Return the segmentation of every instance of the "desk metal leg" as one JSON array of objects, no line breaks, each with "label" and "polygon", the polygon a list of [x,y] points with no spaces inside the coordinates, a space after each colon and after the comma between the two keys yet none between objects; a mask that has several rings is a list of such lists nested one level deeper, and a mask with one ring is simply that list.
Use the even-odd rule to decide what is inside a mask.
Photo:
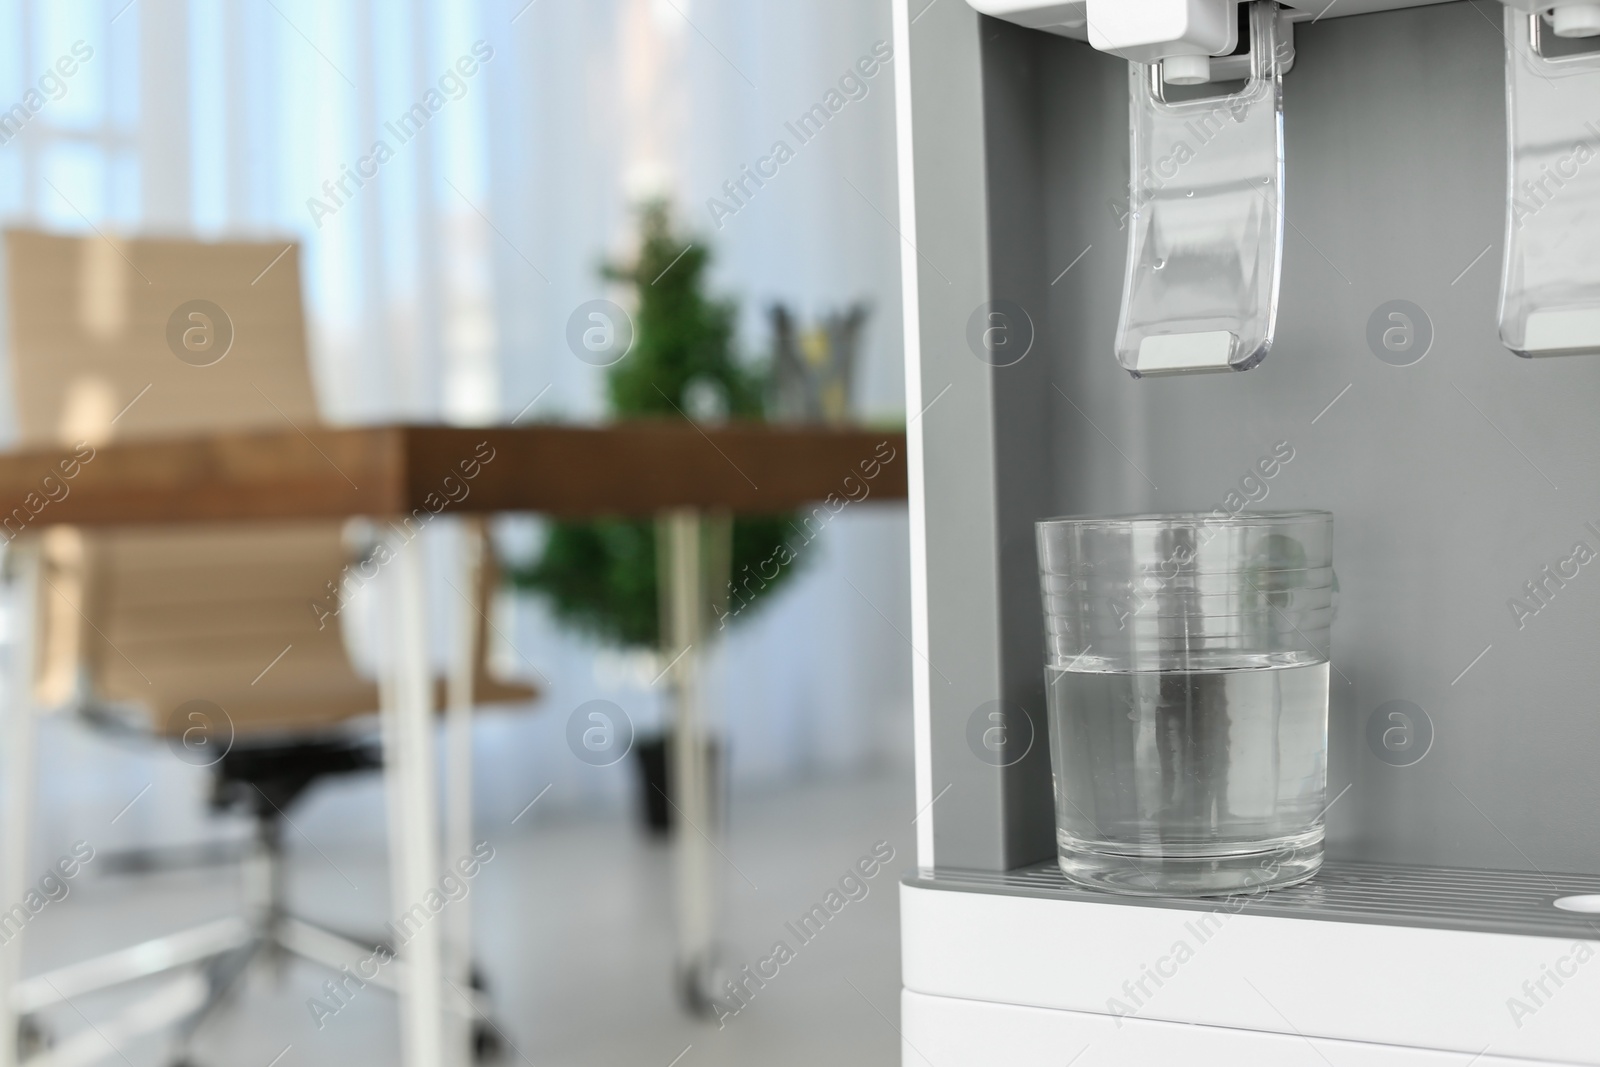
[{"label": "desk metal leg", "polygon": [[[36,721],[32,698],[36,597],[39,561],[37,546],[29,540],[7,547],[12,578],[9,605],[15,630],[0,723],[0,759],[4,759],[4,839],[0,846],[0,907],[7,910],[23,901],[28,888],[29,844],[36,786]],[[22,930],[5,928],[9,939],[0,949],[0,1067],[15,1067],[18,1061],[18,1016],[14,996],[21,976]]]},{"label": "desk metal leg", "polygon": [[438,796],[432,739],[432,685],[421,543],[396,536],[390,542],[389,582],[392,596],[390,682],[385,686],[384,737],[390,831],[391,875],[396,946],[407,965],[399,997],[403,1067],[445,1067],[443,1036],[443,923],[428,905],[429,893],[439,894]]},{"label": "desk metal leg", "polygon": [[[454,864],[471,853],[473,846],[473,794],[472,713],[482,611],[489,609],[479,596],[486,544],[482,519],[463,520],[458,587],[466,602],[460,603],[461,621],[454,629],[454,641],[447,688],[446,747],[445,864]],[[447,928],[446,973],[462,995],[470,992],[472,959],[472,909],[469,897],[446,910]],[[453,1013],[447,1018],[449,1062],[455,1067],[468,1067],[472,1060],[472,1028],[470,1020]],[[447,990],[446,999],[460,996]]]},{"label": "desk metal leg", "polygon": [[676,911],[683,992],[692,1010],[709,1011],[709,998],[721,992],[712,988],[716,966],[715,948],[716,882],[711,834],[715,833],[713,770],[699,678],[700,648],[705,630],[702,516],[693,509],[676,509],[665,514],[657,528],[666,538],[668,639],[675,658],[672,669],[676,716],[670,745],[673,835],[676,875]]}]

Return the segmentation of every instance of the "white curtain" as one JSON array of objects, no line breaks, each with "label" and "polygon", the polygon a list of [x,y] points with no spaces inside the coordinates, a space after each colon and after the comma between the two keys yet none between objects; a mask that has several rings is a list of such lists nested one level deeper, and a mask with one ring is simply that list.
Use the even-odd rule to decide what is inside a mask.
[{"label": "white curtain", "polygon": [[[714,253],[713,288],[741,300],[741,345],[753,356],[766,350],[765,306],[782,299],[808,319],[861,298],[873,307],[857,383],[860,415],[890,421],[903,415],[892,104],[888,0],[134,0],[6,0],[0,4],[0,109],[0,159],[0,211],[7,220],[70,230],[286,235],[301,239],[319,397],[328,421],[442,420],[474,424],[522,418],[590,420],[603,414],[603,374],[566,350],[566,318],[580,302],[614,293],[597,276],[601,261],[628,256],[634,203],[643,195],[666,195]],[[814,548],[802,580],[740,627],[710,657],[713,699],[728,734],[735,782],[839,771],[902,756],[909,744],[909,633],[903,508],[867,505],[847,509]],[[521,602],[502,619],[511,665],[542,674],[546,694],[535,715],[485,716],[480,725],[480,801],[486,813],[510,815],[548,783],[550,805],[617,799],[629,793],[626,765],[598,771],[569,757],[563,738],[567,714],[592,697],[612,698],[647,726],[659,704],[641,665],[559,631],[536,603]],[[198,784],[174,785],[170,757],[86,775],[96,743],[56,739],[65,807],[105,807],[151,780],[157,787],[116,825],[131,834],[186,837],[204,824],[188,807]],[[512,522],[503,541],[512,551],[536,543],[537,531]],[[49,76],[75,47],[93,51],[69,76]],[[749,167],[772,175],[730,200]],[[790,150],[781,163],[764,162],[782,140]]]}]

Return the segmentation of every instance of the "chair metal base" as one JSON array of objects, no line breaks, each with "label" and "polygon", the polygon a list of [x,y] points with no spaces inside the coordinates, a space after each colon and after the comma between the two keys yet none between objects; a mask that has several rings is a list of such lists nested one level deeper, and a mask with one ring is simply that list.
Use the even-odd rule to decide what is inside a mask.
[{"label": "chair metal base", "polygon": [[[245,859],[246,917],[227,917],[139,943],[17,982],[10,1003],[27,1037],[18,1059],[21,1067],[80,1067],[110,1058],[123,1040],[170,1028],[173,1032],[173,1064],[193,1064],[189,1051],[202,1026],[226,1006],[252,967],[280,968],[292,956],[327,968],[347,990],[351,982],[396,994],[407,985],[410,965],[379,939],[361,940],[290,915],[285,908],[280,813],[257,818],[255,839]],[[109,1020],[97,1022],[50,1048],[38,1017],[43,1010],[90,994],[164,976],[170,976]],[[479,1059],[499,1045],[479,980],[459,996],[444,998],[443,1011],[470,1022]],[[369,976],[359,965],[377,954],[387,960]]]},{"label": "chair metal base", "polygon": [[[223,1009],[253,966],[279,967],[284,957],[296,957],[321,966],[336,974],[371,956],[380,945],[361,941],[294,917],[280,916],[269,925],[230,917],[166,935],[32,977],[16,986],[12,1002],[18,1015],[34,1023],[28,1030],[42,1036],[35,1016],[46,1009],[90,994],[165,975],[173,976],[114,1016],[50,1048],[38,1049],[22,1060],[24,1067],[80,1067],[115,1055],[109,1044],[168,1028],[174,1029],[174,1064],[188,1063],[191,1043],[207,1021]],[[464,996],[447,1000],[445,1009],[476,1024],[475,1045],[481,1055],[494,1043],[487,997],[475,987]],[[393,958],[363,983],[393,994],[405,980],[406,963]]]}]

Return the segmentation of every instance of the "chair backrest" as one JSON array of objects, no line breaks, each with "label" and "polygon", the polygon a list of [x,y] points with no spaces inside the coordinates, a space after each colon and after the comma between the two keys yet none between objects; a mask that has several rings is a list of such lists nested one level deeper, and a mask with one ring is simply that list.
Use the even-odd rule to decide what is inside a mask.
[{"label": "chair backrest", "polygon": [[209,243],[177,239],[76,237],[15,230],[6,233],[12,357],[21,440],[37,444],[177,434],[222,428],[283,427],[287,422],[316,422],[317,410],[307,357],[297,246],[286,241]]},{"label": "chair backrest", "polygon": [[[226,429],[305,427],[317,421],[301,303],[298,246],[288,242],[228,242],[64,236],[17,230],[6,232],[10,355],[23,444],[78,443]],[[190,723],[180,708],[194,699],[220,705],[238,731],[298,728],[376,709],[377,687],[353,671],[337,624],[320,625],[309,603],[324,598],[348,561],[338,522],[318,522],[87,531],[53,527],[43,537],[38,683],[39,699],[54,705],[75,697],[144,705],[157,731],[183,731]]]}]

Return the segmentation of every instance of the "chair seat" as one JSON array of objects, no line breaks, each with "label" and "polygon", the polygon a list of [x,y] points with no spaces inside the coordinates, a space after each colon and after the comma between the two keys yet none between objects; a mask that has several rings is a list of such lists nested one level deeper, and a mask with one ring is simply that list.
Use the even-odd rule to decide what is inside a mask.
[{"label": "chair seat", "polygon": [[346,739],[314,740],[296,738],[284,741],[239,745],[230,750],[216,765],[211,806],[216,810],[245,806],[258,818],[273,820],[280,818],[302,793],[322,778],[378,770],[384,765],[378,744]]},{"label": "chair seat", "polygon": [[[376,712],[381,701],[377,684],[354,669],[337,618],[327,618],[313,606],[326,604],[352,564],[338,522],[295,522],[245,526],[213,525],[110,531],[52,531],[45,540],[44,631],[61,633],[63,623],[88,622],[66,630],[72,639],[45,643],[41,677],[64,690],[75,662],[87,661],[101,701],[144,708],[151,731],[174,736],[192,728],[196,700],[224,711],[215,728],[239,737],[332,728],[344,719]],[[539,696],[535,686],[491,675],[481,647],[475,657],[474,704],[526,704]],[[446,681],[436,678],[434,707],[445,705]],[[60,703],[66,692],[40,693],[48,704]]]}]

